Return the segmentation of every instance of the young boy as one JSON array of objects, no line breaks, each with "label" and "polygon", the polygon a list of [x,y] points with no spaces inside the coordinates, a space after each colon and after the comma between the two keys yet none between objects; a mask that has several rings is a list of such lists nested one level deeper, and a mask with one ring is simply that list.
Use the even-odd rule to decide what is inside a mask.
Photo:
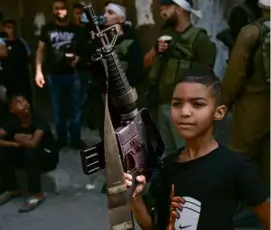
[{"label": "young boy", "polygon": [[[239,201],[244,201],[251,206],[264,226],[269,229],[270,220],[269,213],[270,204],[268,200],[268,193],[261,184],[248,158],[229,149],[219,144],[213,137],[213,125],[215,120],[223,120],[227,108],[221,104],[221,85],[219,80],[207,70],[201,69],[191,70],[181,77],[174,90],[171,107],[171,116],[180,136],[185,139],[185,147],[166,158],[157,178],[151,184],[151,195],[154,199],[153,206],[156,211],[157,222],[155,223],[149,214],[140,194],[144,188],[145,178],[141,176],[136,178],[141,184],[137,187],[131,205],[134,215],[142,229],[164,229],[217,230],[234,230],[233,217]],[[128,187],[131,183],[132,176],[125,174]]]},{"label": "young boy", "polygon": [[8,99],[9,106],[12,116],[7,124],[0,129],[0,174],[5,193],[0,194],[0,205],[4,204],[20,194],[20,192],[14,171],[15,167],[22,167],[25,169],[28,185],[29,197],[18,211],[21,212],[28,212],[36,208],[45,200],[45,196],[41,190],[41,184],[40,177],[42,172],[45,168],[49,170],[56,167],[58,160],[58,152],[55,146],[55,142],[51,131],[47,122],[41,117],[34,112],[31,111],[30,105],[24,96],[19,94],[15,95],[11,95]]}]

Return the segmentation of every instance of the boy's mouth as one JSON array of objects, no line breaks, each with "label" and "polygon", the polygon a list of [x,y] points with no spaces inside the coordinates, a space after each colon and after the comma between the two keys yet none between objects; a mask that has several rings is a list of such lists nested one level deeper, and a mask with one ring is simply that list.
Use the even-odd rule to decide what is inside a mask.
[{"label": "boy's mouth", "polygon": [[178,123],[178,127],[183,128],[189,128],[193,126],[195,126],[195,124],[193,123],[188,123],[180,122],[182,123]]}]

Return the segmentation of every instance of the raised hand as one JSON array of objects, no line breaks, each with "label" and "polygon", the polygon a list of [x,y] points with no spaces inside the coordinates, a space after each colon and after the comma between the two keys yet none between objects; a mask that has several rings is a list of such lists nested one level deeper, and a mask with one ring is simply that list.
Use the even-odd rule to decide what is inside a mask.
[{"label": "raised hand", "polygon": [[168,230],[175,230],[175,224],[176,218],[179,219],[180,217],[177,211],[177,209],[182,210],[182,206],[185,202],[185,200],[181,197],[176,197],[174,196],[175,190],[174,192],[175,188],[173,184],[171,187],[171,192],[170,197],[171,201],[170,208],[170,216],[169,223],[167,229]]}]

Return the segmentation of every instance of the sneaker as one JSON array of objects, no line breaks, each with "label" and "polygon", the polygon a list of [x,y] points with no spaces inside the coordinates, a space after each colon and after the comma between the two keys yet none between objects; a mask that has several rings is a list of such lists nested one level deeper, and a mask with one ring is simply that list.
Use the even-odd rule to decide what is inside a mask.
[{"label": "sneaker", "polygon": [[45,201],[46,197],[45,193],[40,196],[33,196],[28,198],[24,203],[18,210],[19,213],[26,213],[31,211],[35,209],[41,204]]},{"label": "sneaker", "polygon": [[70,147],[74,149],[83,150],[87,148],[87,145],[81,140],[77,140],[75,141],[71,141],[70,146]]}]

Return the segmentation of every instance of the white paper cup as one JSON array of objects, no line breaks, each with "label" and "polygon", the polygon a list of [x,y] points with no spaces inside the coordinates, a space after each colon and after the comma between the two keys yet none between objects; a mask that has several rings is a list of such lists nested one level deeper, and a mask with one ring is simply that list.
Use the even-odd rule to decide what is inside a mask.
[{"label": "white paper cup", "polygon": [[159,37],[158,40],[163,41],[169,43],[172,39],[172,37],[168,35],[163,35]]}]

